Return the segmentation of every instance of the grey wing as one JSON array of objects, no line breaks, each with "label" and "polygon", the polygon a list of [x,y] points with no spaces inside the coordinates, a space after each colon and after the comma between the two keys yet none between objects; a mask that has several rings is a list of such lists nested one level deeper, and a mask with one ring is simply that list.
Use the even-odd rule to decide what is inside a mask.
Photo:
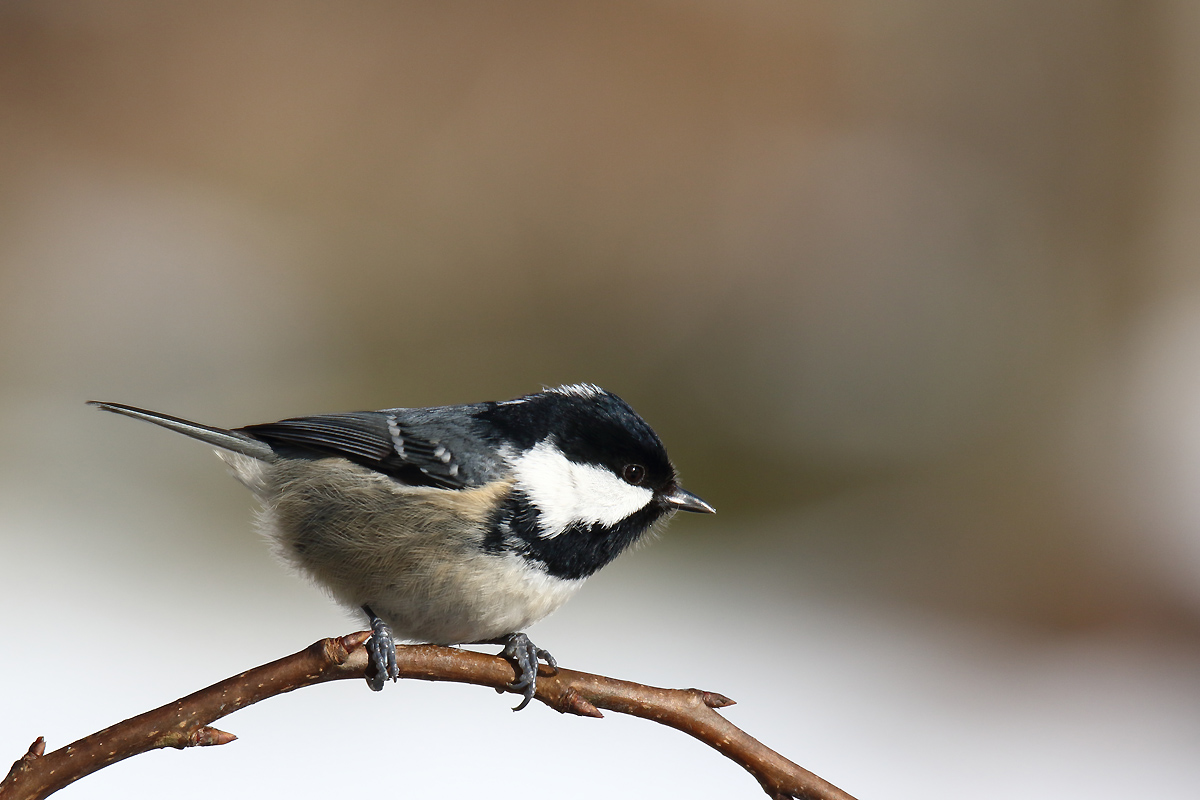
[{"label": "grey wing", "polygon": [[455,450],[466,450],[469,443],[462,431],[428,424],[414,424],[407,408],[383,411],[344,413],[296,418],[240,428],[241,432],[268,443],[280,454],[304,457],[340,456],[410,485],[457,489],[484,484],[490,476],[477,458],[456,457]]}]

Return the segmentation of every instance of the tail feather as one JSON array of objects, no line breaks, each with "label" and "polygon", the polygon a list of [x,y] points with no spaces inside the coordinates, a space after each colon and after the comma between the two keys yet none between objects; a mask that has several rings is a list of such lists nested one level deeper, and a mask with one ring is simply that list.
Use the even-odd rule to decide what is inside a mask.
[{"label": "tail feather", "polygon": [[87,403],[107,411],[150,422],[207,443],[215,447],[266,461],[273,460],[275,455],[270,446],[263,442],[243,433],[208,426],[167,415],[121,404],[93,401]]}]

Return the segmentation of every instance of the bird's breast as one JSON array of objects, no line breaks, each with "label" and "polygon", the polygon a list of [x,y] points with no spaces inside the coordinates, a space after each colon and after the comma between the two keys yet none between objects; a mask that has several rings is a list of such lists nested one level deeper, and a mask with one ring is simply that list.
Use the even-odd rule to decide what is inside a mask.
[{"label": "bird's breast", "polygon": [[342,458],[290,460],[258,465],[230,464],[261,501],[260,527],[275,544],[279,555],[351,608],[368,605],[403,639],[448,644],[490,639],[521,630],[555,610],[578,590],[581,581],[552,576],[542,564],[509,551],[488,551],[484,544],[497,512],[511,491],[511,483],[502,481],[475,488],[458,490],[408,486]]}]

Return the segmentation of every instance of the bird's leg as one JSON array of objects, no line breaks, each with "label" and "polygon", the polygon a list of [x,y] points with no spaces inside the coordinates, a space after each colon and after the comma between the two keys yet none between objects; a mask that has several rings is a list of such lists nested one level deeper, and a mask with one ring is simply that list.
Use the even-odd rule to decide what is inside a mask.
[{"label": "bird's leg", "polygon": [[390,628],[373,612],[369,606],[363,605],[362,610],[369,618],[372,634],[366,643],[369,659],[369,664],[366,674],[366,680],[372,691],[381,691],[389,677],[394,681],[398,680],[399,674],[395,645]]},{"label": "bird's leg", "polygon": [[499,655],[513,664],[518,679],[508,686],[508,690],[523,695],[523,701],[512,710],[519,711],[526,707],[535,696],[538,665],[538,659],[543,659],[552,670],[557,670],[557,663],[551,654],[547,651],[536,647],[524,633],[517,632],[495,639],[480,642],[476,644],[500,644],[505,647]]}]

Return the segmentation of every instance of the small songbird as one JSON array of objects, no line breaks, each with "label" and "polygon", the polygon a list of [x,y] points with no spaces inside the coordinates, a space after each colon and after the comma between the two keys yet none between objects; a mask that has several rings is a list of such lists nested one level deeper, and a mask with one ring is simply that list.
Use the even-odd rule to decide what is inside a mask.
[{"label": "small songbird", "polygon": [[319,415],[224,430],[120,404],[91,402],[99,408],[157,424],[210,444],[262,504],[259,523],[282,558],[313,579],[339,601],[366,614],[370,623],[368,683],[376,692],[398,675],[394,639],[440,644],[501,643],[518,676],[509,689],[525,696],[517,710],[526,706],[535,694],[538,658],[555,668],[554,659],[521,631],[560,607],[590,577],[678,510],[713,513],[713,507],[681,487],[662,443],[650,426],[620,398],[594,385],[566,385],[502,402]]}]

